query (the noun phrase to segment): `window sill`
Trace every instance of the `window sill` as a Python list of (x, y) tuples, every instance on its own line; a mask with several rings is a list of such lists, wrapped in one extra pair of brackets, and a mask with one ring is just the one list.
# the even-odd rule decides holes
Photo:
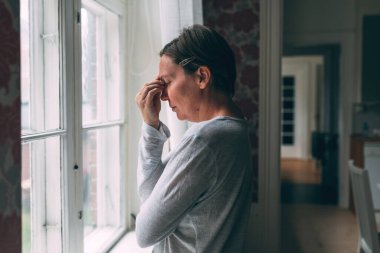
[(120, 240), (115, 246), (109, 253), (151, 253), (153, 249), (153, 245), (152, 247), (144, 248), (139, 247), (137, 243), (136, 236), (134, 231), (130, 231), (123, 237)]
[(122, 236), (124, 232), (124, 228), (107, 227), (103, 227), (95, 230), (85, 237), (84, 251), (85, 253), (102, 252), (106, 252), (110, 247), (112, 245)]

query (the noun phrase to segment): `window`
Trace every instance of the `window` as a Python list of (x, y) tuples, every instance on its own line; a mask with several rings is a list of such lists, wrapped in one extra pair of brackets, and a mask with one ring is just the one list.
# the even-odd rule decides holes
[[(120, 6), (124, 4), (118, 0), (106, 1), (84, 0), (80, 2), (73, 0), (20, 0), (21, 23), (21, 65), (22, 149), (22, 201), (23, 253), (66, 252), (106, 252), (125, 231), (126, 204), (124, 184), (125, 178), (125, 134), (126, 130), (124, 113), (123, 78), (121, 70), (123, 66), (120, 54), (122, 42), (123, 17)], [(81, 12), (72, 12), (73, 9), (81, 9)]]
[(295, 76), (284, 76), (282, 86), (282, 118), (281, 122), (282, 126), (282, 145), (294, 145), (294, 134), (295, 130), (294, 128), (295, 110), (294, 112), (295, 104), (294, 106), (295, 100)]
[(85, 241), (84, 246), (85, 252), (93, 252), (102, 247), (104, 237), (114, 238), (113, 234), (117, 233), (122, 223), (121, 200), (121, 167), (121, 144), (124, 122), (122, 118), (121, 89), (120, 83), (119, 34), (120, 28), (118, 15), (95, 1), (82, 1), (81, 17), (82, 65), (82, 131), (83, 173), (84, 235)]
[[(61, 180), (62, 161), (60, 157), (62, 149), (64, 132), (60, 118), (60, 112), (62, 108), (60, 96), (61, 89), (60, 84), (60, 64), (59, 60), (60, 38), (58, 27), (58, 8), (57, 1), (42, 2), (23, 0), (21, 4), (21, 21), (22, 91), (21, 95), (22, 111), (22, 136), (23, 140), (22, 149), (22, 198), (23, 252), (46, 252), (61, 251), (62, 247), (61, 233), (62, 221), (61, 210), (62, 202), (60, 201), (62, 193)], [(39, 16), (32, 13), (38, 13), (41, 18), (52, 21), (44, 24), (35, 19)]]

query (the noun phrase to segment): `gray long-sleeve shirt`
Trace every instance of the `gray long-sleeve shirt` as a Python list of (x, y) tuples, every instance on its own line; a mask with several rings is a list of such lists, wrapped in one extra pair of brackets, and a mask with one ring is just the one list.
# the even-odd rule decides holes
[(162, 160), (161, 157), (164, 143), (170, 135), (169, 129), (161, 123), (160, 131), (144, 123), (139, 146), (138, 185), (139, 194), (142, 204), (136, 222), (136, 232), (138, 243), (143, 247), (155, 244), (154, 252), (163, 253), (183, 253), (187, 252), (206, 253), (216, 253), (220, 252), (233, 253), (242, 252), (251, 202), (252, 171), (249, 138), (248, 133), (248, 125), (245, 120), (221, 116), (210, 120), (194, 124), (188, 129), (179, 145)]

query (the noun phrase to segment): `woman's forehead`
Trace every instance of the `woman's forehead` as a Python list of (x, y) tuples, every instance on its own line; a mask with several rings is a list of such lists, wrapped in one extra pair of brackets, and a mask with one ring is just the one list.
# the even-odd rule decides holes
[(159, 78), (171, 77), (175, 76), (178, 72), (182, 70), (182, 69), (179, 65), (175, 64), (169, 56), (163, 55), (160, 60), (159, 69)]

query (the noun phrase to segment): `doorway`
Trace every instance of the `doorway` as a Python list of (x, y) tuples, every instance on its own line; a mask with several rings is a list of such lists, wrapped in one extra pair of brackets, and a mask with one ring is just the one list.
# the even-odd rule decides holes
[(321, 46), (298, 48), (285, 48), (282, 60), (281, 115), (281, 197), (282, 203), (303, 203), (326, 204), (337, 204), (338, 194), (338, 138), (338, 119), (339, 71), (339, 45), (322, 45)]

